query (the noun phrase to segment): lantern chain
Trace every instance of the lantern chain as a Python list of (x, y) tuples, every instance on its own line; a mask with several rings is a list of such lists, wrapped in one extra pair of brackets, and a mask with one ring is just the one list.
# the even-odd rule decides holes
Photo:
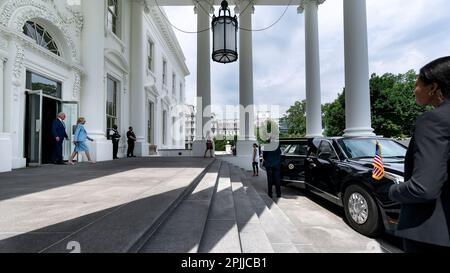
[[(164, 18), (174, 29), (183, 33), (190, 34), (196, 34), (205, 32), (211, 30), (211, 27), (202, 30), (196, 31), (188, 31), (181, 29), (174, 25), (170, 21), (162, 10), (160, 4), (159, 6), (158, 0), (154, 0)], [(281, 20), (285, 15), (287, 11), (292, 4), (293, 0), (290, 0), (285, 9), (281, 15), (275, 22), (268, 26), (263, 28), (257, 29), (250, 29), (239, 27), (240, 30), (243, 30), (253, 32), (259, 32), (267, 30), (271, 28), (281, 21)], [(241, 11), (238, 17), (238, 18), (249, 8), (252, 3), (250, 0), (249, 2), (242, 12)], [(210, 18), (213, 18), (205, 8), (200, 4), (199, 5), (204, 12), (207, 13)], [(198, 4), (198, 0), (194, 1)]]

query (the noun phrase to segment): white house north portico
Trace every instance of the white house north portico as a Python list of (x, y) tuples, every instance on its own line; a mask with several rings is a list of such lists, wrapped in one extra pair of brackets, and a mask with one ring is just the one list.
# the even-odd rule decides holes
[[(220, 5), (221, 0), (46, 0), (0, 0), (0, 152), (0, 172), (35, 164), (49, 163), (52, 146), (50, 122), (60, 110), (68, 115), (66, 123), (69, 136), (78, 116), (86, 117), (88, 134), (95, 139), (90, 148), (95, 161), (112, 160), (112, 144), (109, 138), (109, 129), (116, 123), (122, 135), (119, 154), (124, 155), (126, 150), (125, 134), (129, 126), (133, 126), (137, 137), (136, 155), (145, 156), (159, 150), (184, 148), (184, 117), (177, 109), (176, 105), (185, 105), (185, 78), (189, 73), (183, 52), (160, 6), (194, 6), (198, 18), (197, 51), (197, 95), (199, 99), (194, 155), (203, 155), (206, 138), (211, 129), (211, 54), (209, 29), (214, 5)], [(254, 115), (252, 20), (258, 5), (297, 5), (305, 17), (307, 124), (307, 135), (312, 136), (322, 135), (318, 13), (325, 0), (229, 0), (230, 6), (236, 6), (235, 13), (239, 15), (239, 67), (240, 105), (240, 155), (244, 160), (248, 146), (255, 140)], [(347, 136), (372, 135), (370, 112), (366, 9), (365, 0), (344, 0), (346, 104)], [(67, 140), (63, 151), (66, 158), (74, 146)]]

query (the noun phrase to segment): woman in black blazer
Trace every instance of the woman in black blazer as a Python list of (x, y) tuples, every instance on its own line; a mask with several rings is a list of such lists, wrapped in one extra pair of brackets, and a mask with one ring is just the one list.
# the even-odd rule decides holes
[(404, 251), (409, 252), (423, 252), (428, 251), (437, 252), (450, 250), (450, 180), (449, 176), (450, 166), (450, 57), (444, 57), (431, 62), (421, 69), (416, 83), (415, 94), (417, 104), (424, 106), (431, 105), (436, 109), (425, 113), (417, 118), (414, 133), (407, 151), (405, 162), (405, 182), (391, 187), (389, 194), (392, 200), (399, 202), (402, 206), (396, 234), (404, 239)]

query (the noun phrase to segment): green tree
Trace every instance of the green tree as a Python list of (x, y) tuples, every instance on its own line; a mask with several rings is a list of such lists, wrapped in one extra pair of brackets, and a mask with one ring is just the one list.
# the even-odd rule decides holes
[(285, 116), (289, 130), (288, 132), (290, 136), (293, 136), (302, 137), (306, 135), (306, 101), (304, 100), (302, 101), (296, 101), (294, 105), (289, 108)]
[(345, 119), (345, 88), (343, 93), (339, 94), (337, 99), (333, 103), (328, 103), (322, 106), (323, 119), (323, 123), (325, 130), (324, 134), (327, 136), (340, 136), (344, 134), (346, 124)]
[(257, 137), (258, 144), (259, 143), (267, 143), (268, 140), (270, 135), (280, 136), (279, 135), (279, 128), (278, 124), (274, 121), (270, 119), (268, 119), (261, 124), (261, 127), (256, 127)]
[[(410, 136), (416, 117), (427, 109), (417, 105), (413, 93), (415, 86), (416, 74), (412, 69), (404, 74), (395, 75), (388, 73), (381, 76), (375, 74), (371, 74), (370, 83), (371, 113), (372, 117), (372, 125), (377, 135), (382, 135), (386, 137), (391, 137), (398, 138)], [(334, 102), (323, 105), (323, 117), (326, 136), (339, 136), (344, 133), (345, 125), (345, 89), (338, 97)]]

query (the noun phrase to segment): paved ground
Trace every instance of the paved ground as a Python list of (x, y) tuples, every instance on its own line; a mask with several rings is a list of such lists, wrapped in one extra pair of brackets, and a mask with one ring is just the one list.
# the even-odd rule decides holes
[[(89, 251), (121, 252), (134, 240), (146, 227), (147, 222), (152, 221), (158, 210), (163, 210), (165, 206), (170, 205), (169, 201), (179, 196), (181, 189), (192, 182), (212, 160), (206, 159), (156, 158), (127, 159), (111, 162), (105, 162), (92, 165), (87, 163), (76, 166), (60, 166), (50, 165), (37, 168), (28, 168), (0, 175), (0, 252), (40, 252), (44, 251), (65, 252), (67, 245), (57, 245), (72, 238), (89, 246)], [(95, 244), (92, 240), (109, 240), (110, 244)]]
[[(67, 252), (68, 242), (81, 242), (83, 252), (125, 252), (148, 228), (149, 223), (155, 220), (164, 209), (213, 161), (209, 159), (181, 158), (152, 158), (140, 159), (136, 158), (95, 164), (81, 164), (77, 166), (48, 166), (18, 170), (10, 173), (0, 174), (0, 252)], [(361, 235), (350, 228), (343, 219), (344, 214), (342, 209), (330, 203), (296, 188), (283, 188), (283, 197), (277, 201), (278, 205), (290, 219), (301, 235), (311, 241), (310, 252), (399, 252), (400, 239), (385, 235), (374, 240)], [(266, 191), (265, 176), (250, 178), (250, 182), (263, 197)], [(226, 210), (228, 206), (221, 206), (221, 210)]]
[[(359, 252), (396, 253), (401, 252), (401, 240), (393, 236), (383, 234), (375, 239), (369, 238), (354, 231), (350, 226), (346, 224), (343, 208), (331, 203), (304, 190), (292, 186), (282, 187), (282, 199), (274, 199), (279, 208), (287, 215), (297, 228), (302, 235), (311, 240), (311, 247), (310, 252), (328, 252), (338, 253)], [(263, 171), (260, 177), (250, 178), (251, 183), (261, 195), (266, 195), (267, 189), (266, 177)]]

